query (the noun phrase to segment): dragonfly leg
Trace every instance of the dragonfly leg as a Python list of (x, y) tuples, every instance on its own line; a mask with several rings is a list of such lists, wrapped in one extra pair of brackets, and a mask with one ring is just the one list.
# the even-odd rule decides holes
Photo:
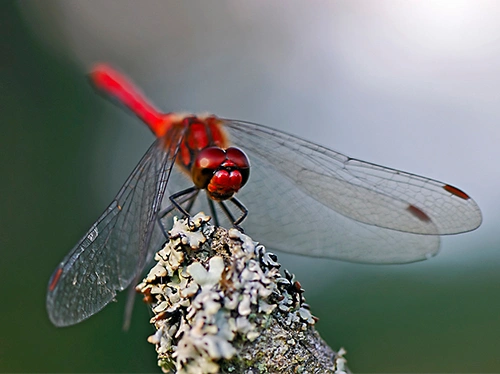
[(243, 228), (238, 225), (246, 218), (248, 214), (248, 210), (247, 209), (239, 200), (234, 197), (229, 200), (230, 201), (241, 211), (241, 214), (236, 220), (233, 215), (229, 210), (224, 201), (220, 201), (219, 204), (221, 208), (235, 228), (242, 232), (243, 232)]
[[(190, 216), (189, 212), (182, 207), (181, 204), (188, 200), (193, 196), (196, 196), (199, 190), (197, 187), (193, 186), (184, 190), (183, 190), (171, 195), (169, 198), (174, 208), (175, 208), (186, 217), (190, 217)], [(181, 197), (185, 197), (185, 198), (178, 202), (177, 199)]]
[[(188, 218), (190, 217), (190, 212), (193, 205), (200, 190), (194, 186), (174, 194), (169, 197), (171, 204), (164, 209), (158, 212), (157, 217), (158, 223), (165, 237), (167, 238), (169, 237), (166, 228), (161, 220), (173, 210), (176, 209), (184, 216)], [(181, 205), (187, 202), (189, 202), (185, 210)]]
[(214, 202), (207, 194), (207, 198), (211, 214), (211, 215), (213, 218), (213, 224), (216, 226), (220, 226), (219, 220), (217, 214), (214, 203)]
[(248, 210), (236, 197), (232, 197), (230, 200), (241, 212), (241, 214), (239, 218), (235, 221), (233, 221), (233, 224), (237, 227), (239, 227), (239, 224), (243, 222), (247, 216), (248, 214)]

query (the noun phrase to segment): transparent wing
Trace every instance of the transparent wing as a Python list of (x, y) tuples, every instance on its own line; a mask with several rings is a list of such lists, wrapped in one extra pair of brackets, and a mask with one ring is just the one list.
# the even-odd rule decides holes
[(65, 326), (77, 323), (93, 315), (114, 299), (117, 292), (125, 289), (142, 269), (148, 257), (160, 248), (165, 239), (156, 223), (156, 218), (164, 193), (175, 155), (169, 152), (170, 147), (165, 146), (163, 139), (157, 139), (143, 157), (110, 205), (88, 232), (63, 260), (54, 273), (49, 283), (47, 298), (47, 308), (50, 319), (57, 326)]
[[(252, 166), (250, 180), (237, 196), (251, 212), (243, 225), (248, 233), (262, 240), (263, 244), (280, 250), (312, 256), (327, 257), (356, 262), (389, 263), (401, 263), (422, 260), (437, 253), (439, 248), (439, 235), (465, 232), (477, 228), (481, 222), (481, 213), (476, 203), (460, 190), (446, 184), (430, 179), (354, 159), (288, 134), (259, 125), (240, 121), (226, 120), (225, 127), (232, 143), (242, 148), (249, 156)], [(264, 201), (262, 209), (254, 206), (258, 201)]]

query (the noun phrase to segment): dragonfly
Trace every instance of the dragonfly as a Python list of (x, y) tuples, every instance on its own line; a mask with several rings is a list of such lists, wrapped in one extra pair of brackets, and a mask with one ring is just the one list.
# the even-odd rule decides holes
[(157, 109), (127, 77), (107, 64), (97, 64), (89, 74), (90, 82), (99, 93), (129, 110), (147, 125), (156, 138), (108, 207), (58, 266), (49, 280), (46, 305), (50, 319), (56, 326), (67, 326), (81, 322), (102, 309), (141, 275), (146, 264), (168, 239), (165, 229), (171, 222), (176, 212), (188, 216), (200, 211), (210, 211), (217, 224), (241, 227), (249, 234), (271, 249), (296, 254), (355, 262), (381, 264), (395, 264), (426, 260), (439, 252), (441, 235), (456, 234), (474, 230), (481, 224), (482, 216), (478, 205), (467, 193), (447, 183), (353, 158), (288, 133), (258, 124), (219, 117), (211, 114), (165, 113)]

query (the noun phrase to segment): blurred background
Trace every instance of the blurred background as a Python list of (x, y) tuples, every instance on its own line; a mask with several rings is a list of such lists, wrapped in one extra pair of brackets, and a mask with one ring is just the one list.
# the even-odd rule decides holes
[(484, 214), (484, 224), (473, 233), (443, 238), (441, 253), (431, 260), (407, 265), (383, 266), (358, 265), (278, 253), (281, 262), (301, 281), (314, 314), (320, 318), (316, 328), (333, 349), (346, 347), (349, 367), (356, 372), (500, 372), (500, 208), (500, 2), (487, 0), (451, 1), (346, 0), (342, 1), (219, 1), (201, 2), (109, 0), (67, 1), (0, 1), (2, 51), (0, 59), (1, 173), (1, 286), (0, 371), (7, 372), (158, 372), (154, 347), (145, 341), (151, 332), (148, 310), (138, 299), (130, 332), (121, 331), (125, 293), (96, 316), (74, 327), (59, 329), (51, 325), (45, 311), (46, 286), (53, 269), (106, 207), (154, 138), (138, 120), (96, 96), (84, 76), (94, 62), (107, 61), (128, 74), (164, 111), (209, 111), (221, 116), (256, 122), (290, 132), (358, 158), (437, 179), (461, 187), (477, 201)]

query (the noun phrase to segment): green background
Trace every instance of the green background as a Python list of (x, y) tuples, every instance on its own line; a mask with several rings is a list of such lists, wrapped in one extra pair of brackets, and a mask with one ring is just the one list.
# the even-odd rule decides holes
[[(131, 330), (125, 333), (121, 329), (125, 295), (85, 322), (70, 328), (58, 329), (51, 325), (44, 310), (47, 280), (56, 265), (102, 211), (118, 189), (119, 184), (101, 190), (88, 175), (96, 170), (106, 179), (107, 167), (88, 155), (98, 149), (118, 147), (125, 154), (114, 134), (122, 130), (119, 121), (103, 121), (104, 111), (111, 109), (88, 87), (83, 71), (66, 56), (49, 51), (33, 34), (15, 3), (2, 0), (0, 7), (2, 49), (0, 64), (0, 97), (1, 107), (0, 162), (1, 246), (0, 274), (1, 286), (0, 370), (4, 372), (158, 372), (154, 349), (145, 339), (153, 330), (148, 324), (149, 312), (137, 299)], [(321, 319), (316, 328), (333, 349), (346, 347), (349, 365), (354, 372), (496, 372), (500, 370), (500, 300), (499, 241), (494, 237), (472, 234), (462, 239), (470, 246), (470, 257), (439, 257), (427, 262), (401, 266), (374, 266), (345, 264), (332, 261), (279, 255), (285, 266), (301, 280), (313, 313)], [(129, 171), (147, 148), (147, 141), (141, 141), (126, 160)], [(489, 253), (485, 260), (475, 261), (474, 255)], [(126, 172), (120, 178), (125, 181)]]

